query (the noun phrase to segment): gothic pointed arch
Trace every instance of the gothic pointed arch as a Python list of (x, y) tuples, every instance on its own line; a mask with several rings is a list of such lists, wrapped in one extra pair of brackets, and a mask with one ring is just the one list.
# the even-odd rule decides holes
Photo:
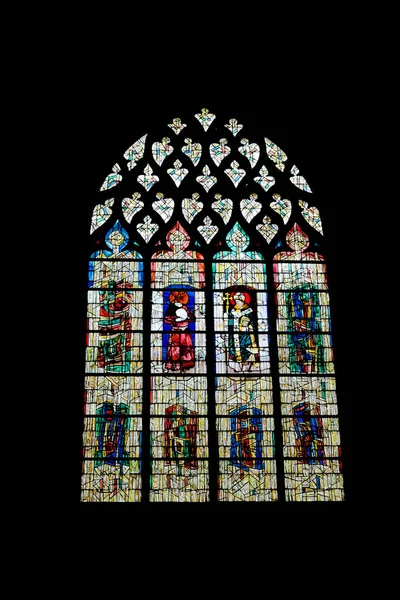
[(254, 502), (273, 503), (344, 500), (344, 489), (327, 266), (324, 256), (324, 229), (319, 202), (298, 157), (293, 157), (265, 132), (249, 128), (232, 114), (219, 115), (206, 107), (190, 114), (172, 114), (165, 124), (145, 130), (119, 155), (98, 183), (97, 199), (92, 208), (89, 230), (88, 306), (81, 502), (188, 503)]

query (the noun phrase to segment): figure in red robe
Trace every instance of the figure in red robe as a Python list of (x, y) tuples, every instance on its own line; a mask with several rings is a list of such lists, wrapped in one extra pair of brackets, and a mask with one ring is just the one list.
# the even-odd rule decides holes
[(195, 318), (187, 306), (189, 296), (184, 290), (175, 290), (169, 295), (170, 304), (165, 314), (164, 322), (171, 325), (171, 333), (169, 334), (165, 367), (167, 371), (178, 371), (183, 372), (195, 366), (195, 358), (192, 337), (188, 331), (189, 323), (195, 321)]

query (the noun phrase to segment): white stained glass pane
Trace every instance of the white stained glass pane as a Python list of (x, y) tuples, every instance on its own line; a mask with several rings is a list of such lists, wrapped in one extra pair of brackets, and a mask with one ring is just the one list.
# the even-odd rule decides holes
[(179, 160), (176, 160), (174, 163), (173, 168), (167, 169), (167, 172), (170, 176), (177, 187), (179, 187), (183, 180), (189, 172), (188, 169), (184, 168)]
[(212, 224), (211, 218), (207, 217), (206, 217), (203, 222), (204, 224), (198, 227), (197, 228), (207, 243), (211, 243), (210, 242), (215, 235), (216, 235), (218, 231), (218, 227)]
[(272, 460), (266, 460), (262, 461), (262, 466), (257, 468), (256, 463), (245, 468), (237, 466), (228, 460), (221, 460), (219, 464), (219, 486), (218, 497), (219, 501), (269, 502), (278, 500), (276, 469), (276, 463)]
[(281, 411), (283, 415), (292, 415), (294, 406), (302, 402), (306, 402), (311, 406), (315, 407), (322, 416), (329, 415), (337, 415), (338, 412), (337, 403), (336, 382), (334, 377), (312, 377), (308, 376), (304, 377), (299, 376), (293, 377), (287, 376), (280, 378)]
[(250, 409), (256, 408), (260, 410), (263, 415), (273, 415), (272, 379), (269, 377), (239, 377), (233, 375), (225, 377), (219, 376), (215, 378), (215, 390), (216, 414), (220, 416), (225, 416), (230, 414), (244, 405)]
[(153, 174), (153, 171), (149, 164), (148, 164), (144, 170), (143, 174), (142, 174), (137, 177), (137, 181), (144, 187), (146, 191), (149, 191), (152, 186), (159, 181), (159, 177)]
[(265, 192), (269, 190), (275, 183), (275, 179), (274, 177), (269, 175), (266, 167), (262, 166), (259, 172), (260, 176), (255, 177), (254, 180), (255, 181), (262, 187)]
[(83, 471), (81, 483), (81, 502), (105, 502), (109, 503), (130, 502), (140, 502), (142, 497), (141, 488), (142, 488), (141, 461), (137, 460), (129, 460), (129, 466), (118, 464), (112, 465), (100, 460), (98, 465), (95, 460), (85, 460), (83, 463)]
[(262, 224), (257, 225), (256, 228), (263, 236), (267, 241), (269, 243), (270, 243), (274, 236), (275, 236), (279, 229), (277, 225), (271, 222), (271, 220), (268, 216), (264, 216)]
[(225, 127), (235, 136), (242, 130), (243, 126), (242, 124), (238, 123), (237, 119), (231, 118), (233, 119), (230, 119), (228, 124), (225, 124)]
[(261, 211), (262, 205), (261, 203), (257, 202), (258, 194), (251, 194), (249, 198), (241, 200), (240, 204), (240, 208), (243, 215), (247, 222), (249, 222)]
[(95, 206), (92, 216), (90, 233), (92, 234), (95, 230), (108, 220), (112, 213), (111, 207), (114, 203), (114, 199), (112, 198), (105, 201), (104, 206), (103, 204), (99, 204)]
[(241, 140), (243, 145), (238, 148), (239, 152), (248, 159), (252, 168), (255, 166), (260, 156), (260, 147), (255, 143), (250, 143), (248, 139), (245, 138)]
[(344, 501), (343, 478), (339, 461), (329, 459), (323, 464), (309, 464), (300, 462), (296, 460), (284, 460), (285, 480), (285, 500), (290, 501), (312, 502), (317, 501)]
[(284, 163), (287, 159), (287, 155), (275, 144), (272, 141), (265, 137), (264, 139), (266, 144), (266, 149), (268, 157), (275, 163), (275, 165), (279, 170), (284, 171), (285, 166)]
[(144, 204), (143, 202), (139, 200), (141, 194), (137, 192), (132, 195), (132, 198), (124, 198), (122, 201), (122, 209), (125, 220), (129, 223), (131, 223), (133, 216), (143, 208)]
[(161, 192), (156, 194), (157, 200), (151, 204), (153, 208), (162, 218), (167, 223), (171, 218), (173, 213), (174, 207), (174, 202), (172, 198), (164, 198), (164, 196)]
[(150, 216), (146, 216), (143, 222), (138, 224), (136, 228), (139, 233), (143, 238), (147, 243), (159, 228), (158, 224), (153, 223)]
[(290, 217), (292, 210), (291, 202), (287, 199), (282, 199), (279, 194), (273, 194), (274, 202), (270, 203), (271, 208), (281, 216), (285, 224), (287, 223)]
[(176, 460), (167, 461), (163, 460), (153, 460), (151, 463), (151, 488), (149, 496), (150, 502), (207, 502), (210, 500), (209, 493), (209, 469), (207, 460), (199, 460), (191, 465), (188, 462)]
[(184, 198), (182, 201), (182, 212), (186, 220), (190, 223), (192, 222), (196, 215), (200, 213), (203, 208), (203, 202), (199, 201), (200, 195), (197, 193), (193, 193), (191, 198)]
[(201, 113), (195, 114), (195, 116), (201, 124), (203, 127), (204, 131), (207, 131), (214, 120), (216, 116), (216, 115), (210, 112), (207, 108), (202, 108)]
[(203, 175), (196, 177), (196, 181), (201, 184), (206, 192), (210, 192), (209, 191), (213, 185), (217, 184), (217, 178), (211, 174), (209, 167), (206, 164), (203, 169)]
[(182, 122), (180, 118), (174, 118), (172, 124), (168, 124), (168, 125), (174, 132), (177, 135), (186, 127), (188, 126)]
[(224, 171), (232, 182), (235, 187), (238, 187), (239, 184), (243, 178), (246, 174), (245, 170), (240, 168), (238, 162), (234, 160), (231, 164), (230, 168), (224, 170)]
[(172, 145), (170, 145), (170, 138), (164, 137), (161, 142), (157, 142), (153, 143), (152, 148), (152, 154), (155, 161), (159, 166), (161, 166), (166, 157), (172, 153), (174, 149)]
[(300, 189), (309, 193), (313, 193), (305, 178), (299, 174), (299, 170), (294, 164), (290, 172), (292, 173), (292, 177), (289, 178), (292, 183), (297, 187)]
[(208, 411), (208, 402), (207, 377), (193, 376), (186, 374), (183, 376), (175, 375), (171, 376), (163, 375), (153, 376), (151, 380), (150, 415), (165, 415), (167, 409), (175, 404), (177, 404), (187, 411), (195, 412), (199, 415), (206, 415)]
[(185, 138), (186, 145), (182, 147), (182, 152), (187, 156), (188, 156), (195, 166), (197, 165), (200, 160), (202, 152), (202, 147), (200, 143), (193, 142), (191, 138)]
[(114, 407), (123, 405), (127, 407), (127, 411), (129, 415), (140, 415), (142, 412), (142, 403), (143, 381), (142, 377), (133, 376), (127, 377), (123, 374), (119, 374), (112, 377), (91, 375), (85, 377), (85, 415), (96, 415), (98, 408), (107, 402), (112, 403)]
[(128, 161), (128, 170), (132, 170), (136, 165), (139, 160), (143, 158), (144, 154), (145, 146), (145, 141), (148, 134), (145, 134), (131, 146), (127, 149), (123, 156)]
[(323, 235), (322, 225), (319, 210), (315, 207), (309, 207), (307, 202), (299, 200), (299, 204), (303, 209), (302, 214), (306, 221), (320, 233)]
[(215, 194), (216, 201), (212, 203), (212, 207), (214, 211), (220, 214), (225, 224), (227, 224), (231, 217), (233, 209), (233, 203), (231, 199), (227, 198), (222, 198), (222, 194)]
[(221, 164), (222, 160), (228, 156), (231, 152), (231, 148), (226, 144), (228, 143), (226, 138), (221, 138), (218, 143), (212, 143), (209, 148), (211, 157), (214, 163), (218, 166)]

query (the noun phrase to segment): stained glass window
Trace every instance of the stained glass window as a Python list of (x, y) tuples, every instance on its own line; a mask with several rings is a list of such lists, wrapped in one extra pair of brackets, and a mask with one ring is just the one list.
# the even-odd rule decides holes
[(249, 237), (237, 222), (225, 239), (230, 250), (219, 252), (214, 256), (213, 269), (213, 292), (215, 343), (215, 401), (216, 405), (219, 458), (218, 499), (222, 501), (254, 501), (277, 500), (276, 464), (274, 458), (274, 429), (272, 389), (270, 370), (267, 304), (267, 275), (263, 257), (260, 253), (246, 251), (249, 244)]
[(334, 372), (335, 372), (331, 332), (330, 305), (326, 267), (324, 258), (319, 252), (307, 250), (310, 240), (296, 222), (287, 235), (288, 251), (279, 252), (274, 258), (274, 280), (276, 292), (278, 356), (282, 410), (283, 443), (286, 499), (296, 501), (343, 500), (343, 480), (340, 461), (341, 451), (337, 412)]
[(218, 505), (260, 504), (271, 505), (345, 501), (346, 481), (337, 372), (334, 350), (334, 330), (329, 283), (329, 259), (324, 250), (326, 235), (320, 191), (301, 164), (301, 158), (283, 150), (278, 135), (248, 126), (244, 117), (199, 106), (189, 114), (172, 113), (164, 123), (148, 123), (120, 152), (95, 185), (97, 196), (90, 209), (88, 228), (92, 250), (87, 256), (88, 278), (80, 498), (82, 503), (108, 503)]
[(205, 314), (205, 274), (204, 259), (201, 253), (190, 249), (191, 239), (178, 221), (166, 236), (167, 250), (159, 250), (151, 257), (151, 335), (150, 340), (151, 360), (150, 408), (151, 464), (150, 501), (155, 502), (207, 502), (209, 498), (208, 440)]
[(143, 263), (139, 252), (126, 249), (129, 239), (128, 233), (118, 221), (104, 236), (108, 249), (99, 250), (92, 255), (89, 265), (89, 279), (87, 321), (87, 336), (83, 451), (82, 501), (95, 502), (135, 502), (141, 500), (141, 460), (143, 341)]

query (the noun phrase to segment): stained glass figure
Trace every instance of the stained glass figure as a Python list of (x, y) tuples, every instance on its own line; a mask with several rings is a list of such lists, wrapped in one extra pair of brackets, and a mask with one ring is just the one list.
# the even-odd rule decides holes
[(158, 165), (161, 166), (166, 157), (172, 153), (174, 149), (170, 142), (170, 137), (163, 137), (161, 142), (154, 142), (152, 146), (152, 152), (153, 158)]
[(227, 128), (235, 137), (239, 131), (240, 132), (243, 127), (243, 125), (238, 123), (237, 119), (231, 118), (233, 119), (230, 119), (228, 124), (225, 125), (226, 129)]
[[(131, 456), (127, 448), (130, 431), (130, 427), (129, 406), (123, 403), (115, 405), (111, 402), (104, 402), (96, 411), (96, 416), (93, 421), (95, 425), (95, 433), (97, 441), (95, 453), (94, 454), (96, 468), (103, 464), (110, 465), (129, 466)], [(136, 436), (136, 447), (140, 448), (141, 442), (140, 435)], [(138, 426), (142, 420), (136, 419)]]
[(152, 204), (153, 209), (162, 217), (165, 222), (168, 222), (172, 216), (175, 204), (172, 198), (164, 198), (164, 194), (160, 192), (156, 194), (157, 200), (154, 202)]
[(251, 297), (251, 290), (247, 291), (236, 286), (233, 290), (224, 292), (224, 317), (227, 321), (228, 337), (228, 363), (231, 368), (236, 371), (249, 371), (253, 369), (259, 369), (259, 351), (255, 299)]
[(139, 160), (143, 158), (144, 155), (145, 145), (147, 134), (145, 134), (131, 146), (126, 150), (123, 156), (128, 162), (128, 170), (132, 170), (136, 165)]
[(118, 174), (121, 169), (118, 163), (117, 163), (113, 166), (112, 170), (113, 172), (108, 175), (105, 179), (103, 183), (100, 188), (100, 191), (105, 191), (113, 187), (119, 183), (122, 179), (122, 176)]
[(233, 209), (233, 203), (231, 199), (227, 198), (222, 198), (222, 194), (215, 194), (214, 199), (215, 197), (215, 201), (211, 205), (214, 211), (218, 213), (222, 218), (225, 224), (227, 224), (231, 217)]
[(323, 439), (323, 429), (322, 420), (319, 415), (318, 409), (314, 409), (314, 414), (311, 413), (310, 404), (306, 402), (296, 405), (293, 409), (293, 419), (296, 436), (296, 451), (299, 462), (304, 462), (308, 464), (317, 464), (326, 465), (324, 444)]
[[(129, 364), (131, 357), (131, 334), (125, 332), (131, 329), (130, 306), (133, 299), (131, 294), (129, 288), (124, 289), (118, 286), (117, 282), (110, 282), (109, 289), (100, 291), (100, 313), (102, 318), (99, 321), (99, 331), (103, 333), (100, 337), (100, 342), (97, 361), (98, 366), (108, 372), (124, 372), (129, 370)], [(114, 334), (108, 334), (112, 331), (119, 331), (122, 333)]]
[(174, 163), (173, 168), (167, 169), (167, 172), (170, 176), (174, 182), (177, 187), (179, 187), (182, 182), (184, 178), (188, 173), (188, 169), (182, 167), (182, 163), (178, 160), (177, 159)]
[(137, 230), (146, 242), (148, 243), (151, 238), (154, 234), (159, 228), (158, 224), (153, 223), (150, 216), (146, 216), (143, 222), (137, 225)]
[(141, 291), (139, 297), (134, 292), (135, 285), (142, 286), (143, 267), (141, 262), (121, 262), (116, 259), (141, 258), (138, 253), (124, 250), (128, 239), (128, 235), (118, 221), (106, 236), (106, 243), (113, 250), (109, 251), (98, 251), (92, 256), (93, 260), (89, 263), (89, 287), (94, 289), (90, 292), (88, 309), (89, 313), (89, 328), (92, 332), (88, 336), (88, 341), (86, 353), (87, 360), (86, 364), (87, 372), (112, 373), (137, 372), (142, 370), (141, 345), (142, 338), (141, 333), (132, 333), (132, 318), (141, 313), (141, 308), (136, 303), (141, 297)]
[(139, 502), (141, 498), (142, 421), (141, 417), (142, 397), (142, 377), (96, 376), (85, 377), (85, 408), (83, 442), (83, 464), (81, 502)]
[(299, 200), (299, 206), (303, 209), (302, 214), (306, 221), (313, 227), (322, 235), (323, 235), (322, 225), (319, 210), (315, 207), (309, 207), (307, 202)]
[(231, 464), (246, 471), (250, 469), (263, 469), (262, 450), (263, 429), (262, 425), (261, 410), (254, 408), (250, 409), (246, 406), (242, 406), (237, 409), (233, 409), (230, 413), (231, 429), (231, 446), (230, 450), (231, 460)]
[(269, 190), (275, 183), (275, 178), (269, 175), (268, 176), (268, 171), (266, 167), (262, 166), (259, 172), (260, 176), (259, 177), (255, 177), (254, 180), (257, 183), (262, 187), (265, 192)]
[(203, 203), (199, 201), (200, 195), (196, 192), (192, 194), (192, 198), (183, 198), (181, 207), (183, 215), (190, 224), (198, 213), (199, 214), (203, 208)]
[(305, 289), (301, 286), (287, 293), (285, 298), (287, 307), (288, 317), (288, 330), (294, 333), (288, 337), (289, 351), (289, 357), (291, 371), (306, 373), (325, 372), (325, 365), (323, 343), (323, 339), (321, 334), (320, 311), (318, 292), (312, 289)]
[(281, 372), (310, 373), (318, 373), (333, 372), (333, 355), (330, 332), (324, 328), (328, 324), (326, 317), (329, 305), (325, 272), (325, 266), (322, 255), (315, 252), (306, 252), (309, 242), (308, 238), (296, 223), (289, 232), (287, 236), (287, 243), (294, 252), (282, 252), (275, 257), (274, 269), (278, 303), (278, 316), (279, 330), (287, 332), (278, 335), (278, 341)]
[(174, 131), (174, 132), (177, 136), (187, 125), (183, 123), (182, 123), (180, 118), (174, 118), (172, 124), (167, 125)]
[(203, 169), (203, 175), (196, 177), (196, 181), (202, 185), (206, 192), (208, 192), (211, 188), (211, 187), (217, 183), (217, 178), (214, 176), (210, 174), (210, 170), (208, 166), (206, 164)]
[(218, 231), (218, 227), (212, 224), (210, 217), (205, 217), (204, 222), (203, 220), (204, 225), (198, 226), (198, 230), (204, 238), (207, 243), (210, 243), (211, 239), (216, 235)]
[(243, 215), (247, 222), (249, 222), (260, 212), (262, 207), (261, 203), (257, 202), (258, 194), (251, 194), (249, 198), (241, 200), (240, 204), (240, 208)]
[(122, 201), (122, 210), (125, 220), (129, 223), (131, 223), (133, 216), (143, 208), (144, 204), (143, 202), (139, 200), (142, 194), (135, 192), (132, 196), (132, 198), (124, 198)]
[(227, 146), (228, 142), (226, 138), (221, 138), (218, 143), (211, 143), (209, 149), (211, 158), (218, 167), (224, 158), (230, 154), (231, 149), (228, 145)]
[(114, 203), (114, 197), (105, 201), (104, 205), (100, 204), (96, 205), (93, 211), (91, 223), (90, 233), (92, 234), (96, 229), (102, 225), (108, 220), (112, 213), (111, 207)]
[(195, 318), (193, 314), (188, 307), (189, 296), (185, 290), (175, 289), (169, 295), (169, 305), (165, 313), (164, 322), (171, 327), (171, 332), (168, 336), (168, 340), (165, 365), (166, 371), (178, 371), (182, 373), (195, 366), (195, 356), (192, 335), (188, 332), (189, 323), (194, 322)]
[(237, 187), (247, 172), (243, 169), (239, 168), (239, 164), (236, 160), (231, 163), (231, 168), (229, 169), (225, 169), (224, 171), (228, 176), (234, 185), (236, 187)]
[(291, 215), (292, 209), (291, 202), (287, 199), (282, 199), (280, 194), (275, 193), (277, 194), (273, 194), (274, 202), (270, 202), (270, 207), (281, 216), (285, 224), (287, 223)]
[(294, 185), (300, 189), (309, 193), (313, 193), (305, 178), (299, 174), (299, 169), (294, 165), (293, 165), (290, 171), (292, 175), (293, 176), (289, 178)]
[(166, 464), (176, 463), (177, 469), (177, 475), (182, 475), (185, 467), (187, 469), (197, 469), (198, 464), (197, 457), (196, 436), (197, 438), (198, 413), (195, 411), (190, 411), (182, 405), (175, 404), (167, 408), (164, 424), (165, 448), (165, 455), (167, 459)]
[(248, 159), (252, 168), (254, 168), (259, 159), (260, 155), (260, 148), (258, 144), (254, 143), (250, 143), (248, 139), (245, 138), (240, 141), (243, 145), (238, 148), (239, 152)]
[[(343, 477), (341, 473), (341, 454), (339, 426), (337, 417), (322, 417), (320, 409), (313, 396), (305, 393), (305, 388), (297, 385), (297, 378), (292, 378), (291, 388), (298, 387), (298, 394), (302, 399), (290, 405), (292, 416), (282, 418), (283, 449), (285, 460), (285, 477), (286, 499), (293, 501), (339, 501), (344, 499), (343, 486)], [(325, 386), (324, 379), (319, 379), (319, 385), (320, 389)]]
[(204, 131), (207, 131), (215, 118), (215, 115), (212, 113), (206, 108), (202, 108), (201, 113), (199, 113), (195, 114), (195, 116), (203, 127)]
[(265, 137), (266, 151), (269, 158), (274, 162), (276, 167), (281, 171), (284, 171), (285, 167), (284, 163), (287, 159), (287, 155), (275, 144), (269, 139)]
[(153, 171), (149, 164), (148, 164), (144, 170), (143, 174), (138, 176), (137, 181), (147, 190), (145, 191), (149, 191), (153, 185), (159, 181), (159, 177), (155, 175), (153, 175)]
[(275, 224), (271, 220), (268, 216), (264, 216), (262, 223), (257, 225), (256, 228), (263, 236), (269, 244), (273, 238), (276, 234), (280, 228)]
[(201, 143), (193, 142), (191, 138), (185, 138), (186, 145), (182, 147), (182, 151), (185, 155), (189, 157), (196, 167), (200, 160), (202, 152), (202, 148)]

